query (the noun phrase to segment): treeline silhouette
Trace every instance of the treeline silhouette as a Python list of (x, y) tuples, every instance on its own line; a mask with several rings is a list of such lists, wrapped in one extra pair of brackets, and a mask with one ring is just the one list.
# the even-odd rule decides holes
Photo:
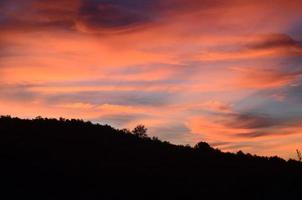
[(1, 116), (0, 121), (0, 168), (1, 182), (5, 185), (0, 189), (3, 199), (128, 199), (173, 199), (177, 198), (188, 199), (301, 199), (302, 173), (302, 163), (294, 160), (286, 161), (277, 157), (262, 157), (244, 153), (240, 151), (236, 154), (230, 153), (225, 153), (213, 148), (203, 141), (192, 147), (188, 146), (176, 145), (161, 141), (157, 138), (148, 138), (145, 127), (141, 125), (132, 131), (126, 129), (120, 130), (107, 125), (101, 125), (74, 119), (50, 119), (38, 117), (30, 120)]

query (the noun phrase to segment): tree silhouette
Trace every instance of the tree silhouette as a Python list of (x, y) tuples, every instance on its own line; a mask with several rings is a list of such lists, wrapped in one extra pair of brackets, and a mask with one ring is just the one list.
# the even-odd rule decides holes
[(207, 142), (200, 142), (192, 148), (188, 145), (175, 145), (154, 137), (150, 139), (147, 135), (147, 128), (143, 125), (139, 125), (131, 131), (124, 129), (119, 130), (107, 125), (96, 124), (76, 119), (55, 119), (49, 118), (21, 119), (3, 115), (0, 119), (0, 182), (2, 186), (0, 197), (4, 196), (3, 192), (8, 191), (10, 196), (16, 195), (10, 199), (21, 199), (28, 195), (30, 200), (33, 195), (37, 195), (38, 199), (129, 199), (133, 200), (138, 199), (177, 199), (181, 197), (185, 199), (260, 199), (300, 199), (300, 193), (302, 174), (302, 163), (296, 160), (286, 161), (277, 157), (262, 157), (241, 152), (235, 153), (226, 153), (213, 148)]
[(131, 131), (128, 129), (125, 128), (120, 130), (125, 134), (131, 134)]
[(296, 152), (297, 152), (298, 161), (302, 162), (300, 161), (302, 161), (302, 157), (301, 150), (300, 152), (297, 148)]
[(143, 125), (137, 125), (132, 131), (132, 133), (136, 136), (140, 138), (148, 138), (147, 132), (147, 128)]
[(197, 151), (209, 153), (207, 152), (213, 152), (214, 150), (208, 143), (204, 142), (201, 142), (197, 143), (194, 147), (194, 149), (198, 150)]

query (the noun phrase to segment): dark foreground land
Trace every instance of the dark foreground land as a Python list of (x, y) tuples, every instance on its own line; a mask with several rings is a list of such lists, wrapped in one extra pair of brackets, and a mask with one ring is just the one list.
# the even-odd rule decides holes
[(302, 165), (296, 161), (285, 161), (276, 157), (271, 158), (259, 157), (241, 153), (237, 154), (224, 153), (212, 148), (205, 143), (200, 143), (194, 148), (174, 145), (147, 137), (134, 135), (124, 130), (118, 130), (108, 126), (96, 125), (78, 120), (66, 120), (44, 119), (24, 120), (8, 117), (0, 117), (0, 175), (2, 186), (0, 190), (1, 199), (130, 199), (195, 199), (302, 199)]

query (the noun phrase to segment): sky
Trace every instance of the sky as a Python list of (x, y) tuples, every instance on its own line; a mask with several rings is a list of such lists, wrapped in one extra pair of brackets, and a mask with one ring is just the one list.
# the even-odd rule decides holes
[(302, 149), (302, 0), (166, 0), (0, 0), (0, 115), (10, 115), (25, 118), (32, 118), (38, 116), (51, 117), (79, 118), (103, 124), (109, 124), (117, 128), (126, 128), (131, 129), (138, 124), (144, 124), (148, 129), (148, 134), (175, 144), (193, 145), (200, 141), (204, 141), (219, 149), (229, 152), (243, 151), (247, 153), (268, 156), (278, 155), (284, 158), (295, 158), (295, 149)]

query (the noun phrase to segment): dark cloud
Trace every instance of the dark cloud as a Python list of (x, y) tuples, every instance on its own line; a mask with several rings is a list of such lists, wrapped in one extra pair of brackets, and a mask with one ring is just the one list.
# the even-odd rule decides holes
[(261, 114), (245, 113), (238, 113), (240, 114), (234, 113), (230, 113), (232, 114), (225, 114), (226, 120), (222, 121), (222, 123), (229, 127), (236, 128), (255, 129), (262, 128), (266, 128), (275, 126), (280, 124), (282, 122), (278, 120), (273, 118), (268, 115)]
[(168, 0), (164, 1), (158, 0), (64, 0), (56, 1), (46, 0), (42, 1), (36, 0), (15, 0), (13, 1), (5, 0), (0, 1), (0, 26), (2, 29), (32, 30), (47, 28), (72, 29), (76, 28), (81, 31), (96, 33), (110, 31), (110, 33), (117, 31), (125, 31), (147, 26), (158, 21), (164, 21), (166, 17), (171, 18), (176, 14), (190, 12), (194, 10), (204, 10), (208, 8), (220, 6), (223, 4), (221, 0), (190, 0), (186, 1), (182, 0)]
[(77, 102), (88, 102), (94, 104), (104, 104), (127, 105), (133, 105), (156, 106), (160, 106), (167, 105), (171, 100), (172, 94), (168, 93), (160, 92), (154, 92), (132, 91), (91, 91), (87, 92), (67, 93), (62, 94), (52, 95), (47, 97), (46, 101), (51, 104), (66, 102), (68, 103)]
[(7, 0), (3, 0), (0, 5), (0, 27), (2, 31), (9, 30), (23, 31), (36, 30), (46, 29), (47, 31), (49, 28), (70, 29), (73, 25), (76, 12), (76, 7), (72, 5), (74, 5), (76, 1), (73, 0), (69, 1), (68, 0), (56, 1), (56, 2), (48, 0), (43, 1), (35, 0), (23, 0), (25, 1), (17, 0), (11, 1)]
[(174, 15), (190, 12), (207, 10), (207, 9), (215, 7), (220, 7), (226, 4), (224, 1), (218, 0), (164, 0), (166, 1), (158, 0), (86, 0), (82, 0), (82, 4), (79, 11), (78, 19), (78, 23), (86, 29), (86, 31), (94, 32), (113, 31), (127, 31), (144, 26), (144, 27), (155, 23), (164, 21), (168, 18), (173, 18)]
[(155, 5), (158, 5), (159, 0), (152, 1), (144, 0), (140, 1), (132, 0), (131, 1), (123, 0), (71, 0), (52, 1), (48, 0), (43, 1), (35, 0), (14, 0), (16, 1), (3, 0), (0, 4), (0, 26), (2, 29), (15, 30), (20, 30), (24, 31), (29, 30), (39, 30), (44, 28), (73, 29), (77, 26), (81, 31), (84, 27), (85, 31), (98, 32), (108, 30), (117, 30), (126, 29), (149, 23), (155, 19), (158, 13)]
[(30, 90), (30, 89), (32, 86), (33, 85), (22, 84), (10, 85), (6, 84), (2, 84), (0, 87), (0, 99), (8, 101), (28, 102), (35, 100), (38, 95), (37, 93)]
[[(277, 101), (280, 104), (273, 103), (269, 106), (265, 104), (266, 105), (260, 105), (256, 103), (256, 106), (253, 107), (240, 112), (224, 113), (210, 113), (219, 119), (213, 121), (222, 125), (226, 128), (232, 130), (231, 136), (242, 138), (253, 138), (271, 136), (280, 136), (284, 135), (297, 134), (295, 129), (300, 127), (302, 117), (300, 109), (296, 107), (296, 111), (291, 109), (287, 110), (287, 105), (281, 102)], [(292, 126), (294, 129), (290, 131), (286, 129)], [(256, 99), (256, 97), (252, 97), (251, 99)], [(279, 107), (283, 107), (280, 111)], [(270, 112), (271, 108), (273, 112)], [(225, 144), (220, 144), (223, 146)], [(220, 145), (219, 143), (216, 145)]]
[(84, 0), (81, 7), (79, 11), (78, 22), (79, 23), (87, 28), (92, 31), (100, 31), (108, 29), (126, 29), (148, 23), (156, 17), (152, 15), (152, 11), (157, 1), (134, 1), (136, 0), (130, 1), (118, 0), (114, 1), (102, 0)]
[(14, 99), (20, 101), (29, 101), (39, 97), (42, 100), (52, 105), (60, 103), (70, 103), (85, 102), (97, 105), (102, 104), (127, 105), (133, 105), (156, 106), (161, 106), (166, 105), (172, 101), (173, 93), (163, 92), (155, 92), (133, 91), (120, 91), (116, 90), (112, 91), (88, 91), (76, 92), (72, 93), (70, 92), (55, 94), (41, 94), (33, 91), (32, 88), (39, 86), (47, 88), (47, 85), (21, 84), (15, 84), (11, 85), (7, 84), (2, 84), (0, 88), (0, 99)]
[(259, 38), (261, 38), (261, 40), (252, 44), (246, 46), (249, 48), (254, 49), (260, 49), (279, 48), (285, 48), (283, 49), (295, 48), (301, 50), (302, 50), (302, 47), (301, 42), (294, 40), (291, 36), (284, 34), (266, 34), (268, 35), (263, 35)]
[[(121, 80), (117, 81), (107, 80), (100, 80), (90, 81), (92, 80), (84, 81), (79, 81), (59, 82), (53, 83), (51, 84), (59, 87), (62, 86), (73, 86), (77, 85), (86, 86), (114, 86), (118, 87), (116, 88), (117, 90), (119, 86), (142, 86), (146, 87), (151, 86), (157, 86), (173, 84), (180, 83), (183, 81), (180, 79), (175, 78), (173, 79), (168, 79), (148, 80), (138, 80), (140, 81), (132, 80)], [(119, 73), (128, 75), (121, 70), (123, 72), (120, 72), (116, 71), (115, 74)]]
[(265, 136), (276, 135), (276, 132), (272, 131), (251, 131), (253, 132), (239, 133), (235, 135), (239, 137), (250, 138), (262, 137)]
[[(148, 27), (159, 22), (167, 22), (180, 15), (194, 12), (199, 14), (200, 20), (203, 20), (203, 16), (209, 16), (208, 22), (213, 14), (213, 17), (221, 12), (220, 9), (223, 8), (233, 7), (241, 3), (236, 1), (208, 0), (118, 0), (59, 0), (61, 1), (45, 0), (42, 1), (38, 0), (1, 0), (0, 5), (0, 25), (1, 29), (33, 30), (45, 28), (54, 28), (74, 30), (75, 29), (92, 33), (117, 32), (132, 30), (137, 28)], [(295, 43), (288, 36), (275, 34), (268, 37), (268, 41), (258, 44), (252, 45), (251, 48), (266, 48), (271, 46), (288, 45), (292, 45)]]

